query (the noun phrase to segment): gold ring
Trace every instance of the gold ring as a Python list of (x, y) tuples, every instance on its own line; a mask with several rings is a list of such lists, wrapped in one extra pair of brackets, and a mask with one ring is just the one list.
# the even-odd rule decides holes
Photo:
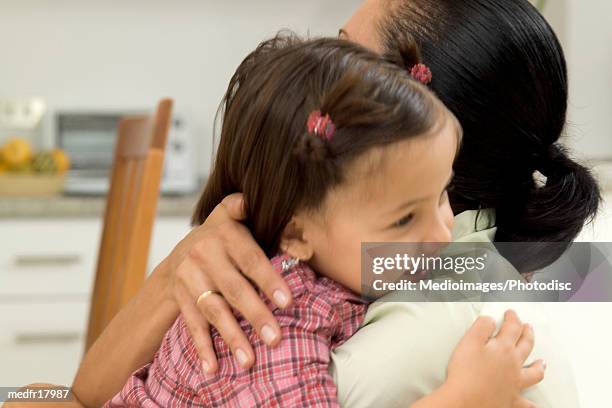
[(199, 305), (199, 303), (211, 295), (216, 294), (222, 297), (222, 295), (219, 291), (213, 290), (208, 290), (204, 292), (197, 298), (196, 303), (196, 305)]

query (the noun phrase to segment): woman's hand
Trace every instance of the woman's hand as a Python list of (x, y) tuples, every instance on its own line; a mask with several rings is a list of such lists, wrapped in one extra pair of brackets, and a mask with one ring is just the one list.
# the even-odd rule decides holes
[[(255, 241), (246, 227), (239, 222), (244, 218), (242, 194), (234, 194), (227, 197), (219, 204), (202, 225), (196, 228), (181, 241), (159, 267), (164, 269), (170, 280), (175, 300), (179, 306), (193, 339), (205, 372), (210, 373), (215, 372), (218, 366), (210, 334), (210, 325), (214, 326), (229, 346), (240, 365), (250, 367), (254, 362), (254, 352), (231, 310), (230, 306), (238, 310), (251, 324), (265, 343), (272, 346), (278, 344), (280, 337), (280, 329), (272, 313), (258, 295), (249, 279), (263, 291), (270, 300), (280, 307), (288, 307), (292, 301), (290, 290), (280, 275), (273, 268), (268, 258)], [(212, 290), (221, 292), (223, 296), (216, 294), (204, 297), (197, 305), (197, 300), (201, 294)]]
[(520, 395), (521, 391), (540, 382), (544, 378), (545, 364), (541, 359), (527, 367), (523, 366), (534, 346), (534, 333), (530, 325), (522, 324), (514, 311), (506, 311), (500, 331), (493, 337), (496, 326), (492, 318), (480, 316), (458, 344), (450, 361), (445, 385), (452, 395), (458, 396), (463, 403), (457, 406), (507, 408), (526, 408), (535, 406)]

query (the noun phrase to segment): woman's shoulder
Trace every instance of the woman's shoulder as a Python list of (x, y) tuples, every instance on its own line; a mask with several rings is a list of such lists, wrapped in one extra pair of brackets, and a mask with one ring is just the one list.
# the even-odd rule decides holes
[(523, 321), (533, 325), (536, 336), (536, 344), (529, 360), (544, 358), (549, 367), (544, 381), (528, 391), (527, 396), (535, 402), (538, 407), (573, 407), (572, 402), (576, 402), (576, 392), (570, 368), (542, 305), (538, 303), (432, 303), (386, 302), (382, 299), (370, 306), (362, 328), (350, 339), (332, 354), (333, 365), (332, 373), (337, 380), (339, 393), (342, 403), (352, 406), (369, 406), (364, 402), (386, 407), (405, 406), (406, 401), (415, 401), (431, 392), (442, 384), (445, 379), (447, 365), (458, 342), (479, 315), (489, 315), (500, 324), (505, 310), (515, 309)]
[(331, 372), (337, 382), (339, 399), (342, 406), (367, 407), (371, 406), (388, 407), (404, 407), (430, 393), (444, 382), (446, 374), (446, 367), (455, 346), (472, 321), (478, 314), (479, 306), (468, 303), (454, 304), (446, 303), (388, 302), (383, 299), (376, 302), (370, 306), (363, 325), (354, 336), (332, 353), (332, 361)]

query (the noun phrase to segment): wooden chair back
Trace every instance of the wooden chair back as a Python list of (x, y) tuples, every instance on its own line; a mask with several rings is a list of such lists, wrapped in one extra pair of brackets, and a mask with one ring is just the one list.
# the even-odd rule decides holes
[(159, 103), (154, 116), (127, 117), (121, 120), (119, 124), (103, 228), (91, 305), (85, 351), (88, 350), (107, 325), (117, 313), (137, 292), (145, 279), (150, 244), (162, 177), (164, 154), (171, 117), (173, 101), (165, 98)]

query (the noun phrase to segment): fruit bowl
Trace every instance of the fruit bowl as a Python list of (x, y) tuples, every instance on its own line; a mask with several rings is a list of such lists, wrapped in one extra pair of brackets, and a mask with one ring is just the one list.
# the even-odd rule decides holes
[(63, 191), (65, 182), (65, 173), (70, 167), (70, 159), (66, 153), (60, 149), (35, 152), (27, 139), (13, 136), (0, 147), (0, 196), (17, 196), (34, 197), (55, 195)]
[(62, 192), (64, 188), (65, 178), (65, 174), (47, 174), (25, 173), (4, 173), (0, 174), (0, 196), (10, 196), (33, 197), (50, 196), (58, 194)]

